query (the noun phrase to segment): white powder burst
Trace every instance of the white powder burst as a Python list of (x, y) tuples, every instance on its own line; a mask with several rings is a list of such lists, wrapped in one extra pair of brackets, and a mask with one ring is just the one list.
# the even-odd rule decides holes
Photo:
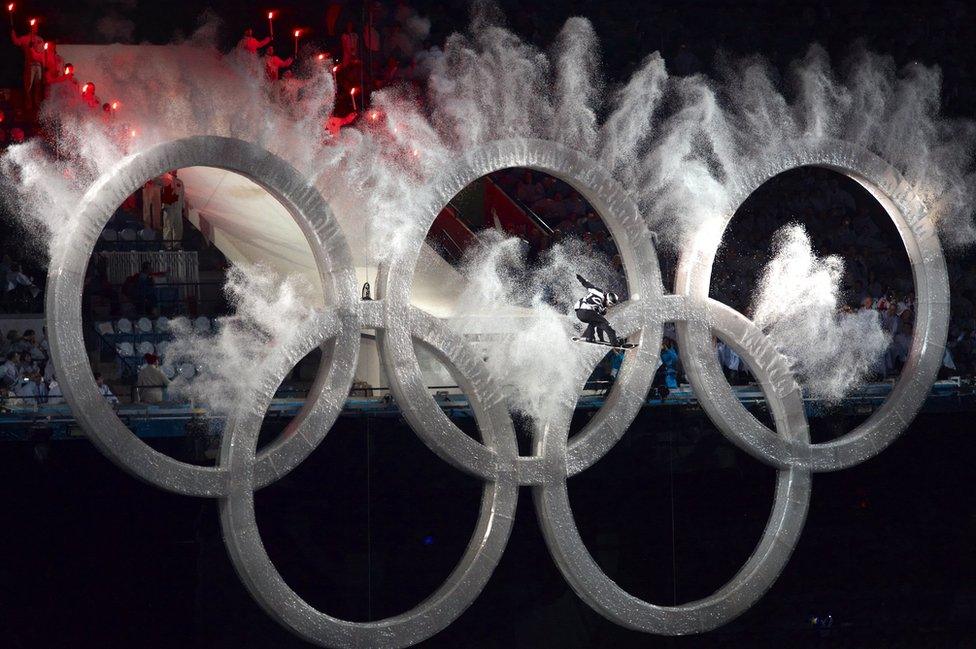
[(166, 357), (176, 363), (189, 362), (200, 368), (198, 376), (188, 379), (177, 376), (170, 388), (171, 394), (207, 405), (215, 413), (225, 415), (250, 403), (261, 382), (268, 374), (266, 367), (272, 357), (291, 345), (313, 313), (310, 307), (310, 288), (300, 276), (282, 276), (261, 265), (236, 265), (229, 270), (224, 290), (235, 314), (217, 319), (215, 333), (202, 334), (194, 331), (192, 323), (184, 318), (174, 320), (170, 325), (174, 338), (168, 347)]
[(572, 341), (577, 325), (572, 314), (573, 304), (586, 293), (575, 277), (579, 273), (595, 284), (622, 293), (622, 278), (614, 274), (606, 256), (590, 250), (578, 240), (569, 240), (554, 246), (532, 264), (527, 258), (527, 245), (522, 241), (491, 230), (481, 235), (478, 244), (467, 251), (460, 270), (467, 283), (457, 302), (451, 324), (462, 333), (492, 333), (482, 347), (491, 374), (507, 391), (510, 408), (530, 418), (537, 427), (550, 420), (562, 409), (574, 406), (580, 389), (578, 383), (583, 366), (582, 346)]
[(882, 329), (878, 312), (871, 310), (848, 313), (840, 311), (840, 284), (843, 274), (843, 261), (837, 256), (818, 257), (813, 250), (809, 236), (801, 225), (793, 224), (779, 229), (774, 236), (774, 255), (763, 272), (753, 304), (753, 317), (757, 325), (769, 335), (774, 345), (787, 357), (811, 396), (835, 402), (864, 381), (878, 366), (881, 357), (890, 343), (890, 337)]

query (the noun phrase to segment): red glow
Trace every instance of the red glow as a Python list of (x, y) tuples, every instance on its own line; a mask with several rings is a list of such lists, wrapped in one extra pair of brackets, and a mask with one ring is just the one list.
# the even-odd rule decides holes
[(272, 20), (274, 16), (274, 12), (273, 11), (269, 11), (268, 14), (268, 19), (271, 20)]
[(73, 67), (69, 65), (65, 65), (64, 69), (64, 73), (65, 75), (72, 74), (73, 72)]
[(49, 43), (45, 42), (43, 45), (43, 48), (46, 52), (49, 48)]
[(317, 60), (323, 61), (325, 57), (324, 54), (319, 54), (317, 58), (319, 59)]
[(297, 38), (300, 36), (301, 32), (301, 30), (297, 29), (294, 32), (294, 37)]
[(356, 87), (352, 87), (350, 91), (350, 95), (354, 95), (357, 93), (358, 89)]
[(83, 93), (87, 92), (89, 85), (90, 84), (86, 83), (82, 86), (81, 91)]
[(11, 3), (7, 5), (8, 12), (13, 12), (15, 5), (12, 3)]
[(119, 102), (117, 101), (113, 101), (111, 105), (112, 110), (117, 110), (119, 107)]
[(30, 26), (34, 27), (38, 19), (33, 18), (29, 21)]
[(371, 110), (369, 114), (369, 119), (373, 121), (376, 121), (379, 117), (379, 112), (375, 110)]
[(336, 66), (333, 66), (332, 71), (334, 73), (336, 73), (338, 69), (338, 65), (334, 65)]

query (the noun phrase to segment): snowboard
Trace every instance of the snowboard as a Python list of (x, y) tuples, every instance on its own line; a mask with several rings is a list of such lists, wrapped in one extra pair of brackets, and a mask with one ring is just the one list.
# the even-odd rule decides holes
[(616, 346), (612, 345), (608, 342), (595, 341), (589, 341), (580, 337), (573, 337), (572, 340), (575, 341), (590, 344), (598, 345), (618, 350), (631, 349), (637, 347), (638, 345), (634, 343), (623, 343)]

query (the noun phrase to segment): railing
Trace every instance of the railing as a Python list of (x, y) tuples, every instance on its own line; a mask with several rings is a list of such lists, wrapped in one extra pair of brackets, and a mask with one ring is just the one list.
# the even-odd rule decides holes
[[(154, 293), (153, 300), (159, 314), (170, 316), (178, 316), (182, 315), (196, 317), (200, 312), (216, 314), (217, 308), (204, 308), (204, 305), (223, 306), (226, 302), (221, 298), (201, 298), (201, 289), (208, 287), (213, 288), (216, 295), (221, 295), (223, 290), (223, 283), (216, 281), (202, 281), (198, 282), (154, 282), (153, 289)], [(124, 295), (122, 288), (127, 284), (123, 283), (110, 283), (109, 285), (114, 292), (114, 304), (120, 304)], [(150, 317), (149, 313), (142, 313), (137, 311), (136, 315), (124, 317)], [(94, 306), (90, 300), (89, 315), (93, 318), (97, 319), (93, 311)], [(94, 294), (90, 297), (107, 298), (111, 303), (113, 299), (100, 294)], [(114, 319), (124, 316), (113, 312), (108, 317)], [(100, 319), (106, 319), (103, 315)]]
[(490, 177), (485, 177), (486, 182), (496, 188), (499, 193), (510, 201), (515, 207), (519, 209), (530, 222), (544, 234), (548, 236), (552, 236), (554, 231), (545, 221), (526, 204), (515, 196), (510, 194)]

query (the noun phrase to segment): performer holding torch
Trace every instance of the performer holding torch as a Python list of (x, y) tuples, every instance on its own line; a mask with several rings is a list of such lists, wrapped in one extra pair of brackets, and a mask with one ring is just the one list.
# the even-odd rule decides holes
[[(30, 33), (20, 37), (11, 26), (11, 36), (12, 42), (23, 50), (25, 59), (24, 76), (23, 81), (24, 85), (25, 105), (28, 110), (35, 111), (39, 107), (43, 97), (43, 83), (45, 54), (46, 54), (44, 41), (39, 34), (37, 19), (30, 19)], [(12, 18), (12, 5), (8, 5)]]

